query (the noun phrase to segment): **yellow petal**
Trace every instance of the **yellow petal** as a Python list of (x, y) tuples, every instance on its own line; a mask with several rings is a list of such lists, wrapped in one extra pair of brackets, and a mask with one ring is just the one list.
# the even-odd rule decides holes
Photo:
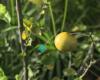
[(22, 40), (26, 40), (28, 36), (28, 35), (24, 30), (22, 33)]
[(26, 30), (31, 31), (32, 25), (32, 21), (31, 20), (23, 19), (23, 26), (24, 26)]

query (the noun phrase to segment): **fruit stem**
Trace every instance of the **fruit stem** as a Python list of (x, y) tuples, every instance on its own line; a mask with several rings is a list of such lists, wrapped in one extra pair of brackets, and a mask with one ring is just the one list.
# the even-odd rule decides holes
[(68, 1), (69, 0), (65, 0), (65, 4), (64, 11), (62, 24), (61, 29), (62, 32), (64, 30), (65, 22), (67, 13)]

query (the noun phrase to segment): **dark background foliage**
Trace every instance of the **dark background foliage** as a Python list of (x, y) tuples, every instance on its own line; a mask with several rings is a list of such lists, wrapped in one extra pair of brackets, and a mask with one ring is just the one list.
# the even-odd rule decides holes
[[(30, 2), (27, 0), (21, 0), (22, 8), (22, 14), (24, 19), (28, 19), (32, 18), (32, 21), (29, 21), (32, 26), (31, 33), (29, 33), (29, 38), (27, 42), (32, 44), (30, 46), (26, 46), (26, 49), (29, 74), (29, 80), (67, 80), (68, 77), (68, 80), (82, 80), (78, 77), (83, 73), (84, 73), (84, 68), (88, 68), (85, 66), (90, 64), (88, 63), (92, 61), (92, 60), (96, 60), (96, 64), (92, 65), (85, 75), (83, 79), (84, 80), (90, 80), (90, 78), (94, 80), (96, 80), (96, 78), (100, 76), (100, 68), (99, 70), (100, 64), (99, 65), (100, 61), (99, 62), (100, 54), (100, 1), (98, 0), (68, 0), (67, 10), (65, 22), (64, 27), (64, 31), (66, 31), (77, 34), (78, 40), (78, 45), (76, 51), (72, 52), (70, 53), (72, 53), (71, 57), (72, 65), (70, 69), (67, 69), (70, 59), (68, 53), (63, 54), (55, 49), (54, 42), (54, 35), (52, 21), (50, 11), (48, 5), (49, 4), (42, 4), (36, 5), (32, 2)], [(0, 70), (0, 79), (1, 80), (1, 78), (6, 75), (6, 78), (2, 79), (3, 80), (14, 80), (21, 80), (23, 75), (23, 63), (23, 54), (21, 53), (21, 49), (19, 40), (18, 27), (18, 23), (16, 11), (16, 4), (15, 0), (0, 0), (0, 4), (3, 4), (6, 8), (6, 12), (1, 15), (2, 10), (0, 10), (0, 66), (3, 70)], [(65, 0), (48, 0), (48, 2), (51, 2), (52, 11), (54, 16), (53, 17), (55, 21), (56, 27), (56, 33), (58, 33), (61, 31), (61, 27), (63, 19), (65, 6)], [(37, 46), (41, 46), (39, 45), (43, 44), (42, 48), (44, 51), (40, 51), (42, 50)], [(84, 59), (88, 56), (89, 56), (85, 63), (83, 64)], [(82, 65), (82, 71), (79, 70)], [(43, 15), (40, 13), (44, 11)], [(1, 75), (2, 73), (4, 75), (2, 76)], [(45, 49), (46, 46), (46, 50), (43, 49)], [(65, 72), (66, 74), (63, 73)]]

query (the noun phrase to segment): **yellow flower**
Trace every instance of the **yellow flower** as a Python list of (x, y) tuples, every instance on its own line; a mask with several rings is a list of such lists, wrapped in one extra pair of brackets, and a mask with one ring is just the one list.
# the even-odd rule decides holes
[(31, 20), (23, 19), (23, 25), (27, 31), (31, 31), (32, 25), (32, 21)]
[(21, 36), (22, 38), (22, 40), (26, 40), (28, 37), (28, 33), (25, 31), (23, 31)]

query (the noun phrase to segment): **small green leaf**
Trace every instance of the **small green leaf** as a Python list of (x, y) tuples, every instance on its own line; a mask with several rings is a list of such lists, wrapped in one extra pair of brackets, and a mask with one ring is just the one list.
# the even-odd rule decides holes
[(56, 61), (58, 57), (56, 53), (49, 53), (45, 55), (43, 55), (41, 60), (43, 64), (47, 65), (50, 64), (54, 64)]
[(42, 18), (40, 21), (40, 26), (43, 27), (45, 23), (45, 18)]
[(12, 22), (11, 21), (11, 17), (9, 13), (7, 12), (4, 17), (4, 20), (8, 23)]
[(7, 7), (2, 4), (0, 4), (0, 19), (6, 21), (8, 23), (12, 22), (11, 21), (11, 18), (9, 13), (8, 12), (6, 8)]
[(63, 72), (65, 76), (73, 76), (77, 75), (76, 71), (72, 68), (65, 68)]
[(21, 79), (20, 75), (16, 74), (18, 75), (15, 75), (15, 79), (17, 80), (21, 80)]
[(0, 68), (0, 80), (8, 80), (5, 74), (4, 75), (4, 71)]
[(77, 78), (73, 79), (75, 80), (83, 80), (79, 77)]
[(6, 11), (6, 6), (5, 6), (2, 4), (0, 4), (0, 17), (4, 15), (5, 15)]

